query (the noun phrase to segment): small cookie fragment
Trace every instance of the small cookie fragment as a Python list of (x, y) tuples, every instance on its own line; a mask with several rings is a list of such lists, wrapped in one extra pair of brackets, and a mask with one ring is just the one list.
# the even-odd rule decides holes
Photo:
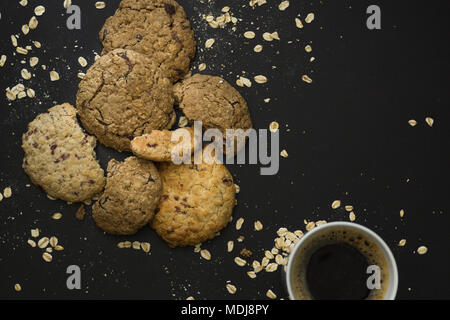
[(78, 209), (76, 212), (75, 216), (78, 220), (82, 221), (84, 219), (86, 212), (85, 206), (82, 204)]
[(108, 172), (105, 190), (101, 197), (93, 206), (92, 215), (98, 227), (110, 234), (125, 235), (130, 235), (135, 233), (152, 219), (161, 194), (161, 181), (159, 173), (154, 164), (150, 161), (133, 157), (128, 157), (124, 162), (120, 162), (113, 159), (109, 161), (107, 170)]
[(69, 104), (65, 103), (51, 108), (45, 113), (38, 115), (28, 126), (28, 131), (22, 135), (22, 145), (25, 155), (22, 166), (33, 183), (43, 188), (49, 196), (71, 202), (79, 202), (88, 200), (103, 189), (105, 182), (104, 173), (96, 159), (95, 149), (97, 139), (84, 133), (77, 121), (75, 108)]
[[(149, 133), (135, 138), (131, 141), (131, 149), (134, 154), (139, 157), (158, 162), (169, 162), (176, 156), (175, 152), (178, 151), (180, 159), (183, 157), (183, 151), (186, 150), (189, 152), (189, 160), (196, 146), (194, 136), (194, 132), (193, 128), (189, 127), (187, 128), (180, 128), (174, 131), (164, 130), (153, 130)], [(172, 142), (172, 136), (176, 134), (179, 138), (176, 142)], [(198, 146), (201, 141), (197, 141)]]

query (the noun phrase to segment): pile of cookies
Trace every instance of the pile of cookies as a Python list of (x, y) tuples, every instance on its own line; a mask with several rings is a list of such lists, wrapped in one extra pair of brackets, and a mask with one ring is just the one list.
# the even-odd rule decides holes
[[(67, 103), (50, 108), (47, 113), (39, 114), (28, 126), (28, 131), (23, 134), (24, 169), (35, 185), (41, 186), (49, 196), (71, 202), (81, 202), (98, 198), (92, 207), (93, 217), (97, 225), (107, 233), (121, 235), (132, 235), (148, 223), (171, 247), (196, 245), (214, 237), (230, 221), (235, 202), (235, 187), (232, 176), (223, 164), (189, 164), (176, 165), (171, 162), (171, 129), (176, 121), (175, 104), (181, 110), (189, 121), (202, 121), (204, 129), (216, 128), (225, 133), (226, 129), (250, 129), (252, 124), (246, 102), (234, 88), (220, 77), (198, 74), (187, 77), (196, 46), (194, 34), (183, 8), (173, 0), (123, 0), (114, 15), (108, 18), (99, 34), (104, 49), (101, 55), (89, 69), (79, 85), (75, 108)], [(108, 147), (135, 154), (121, 162), (112, 159), (108, 164), (106, 177), (95, 156), (96, 140)], [(84, 133), (77, 120), (77, 114), (86, 131), (94, 136)]]

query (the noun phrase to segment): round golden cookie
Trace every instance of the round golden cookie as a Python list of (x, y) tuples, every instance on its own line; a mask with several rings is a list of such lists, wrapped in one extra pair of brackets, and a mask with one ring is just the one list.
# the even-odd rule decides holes
[(50, 108), (46, 113), (39, 114), (33, 121), (29, 123), (27, 132), (22, 135), (22, 147), (24, 151), (23, 167), (33, 183), (43, 188), (49, 196), (71, 202), (79, 202), (88, 200), (102, 191), (105, 184), (104, 172), (97, 161), (94, 149), (96, 145), (95, 137), (87, 135), (78, 124), (75, 107), (67, 103)]
[(142, 227), (148, 223), (152, 218), (161, 195), (161, 181), (159, 173), (154, 164), (150, 161), (133, 157), (129, 157), (123, 162), (119, 162), (113, 159), (108, 164), (108, 172), (105, 190), (101, 197), (93, 206), (93, 217), (98, 227), (110, 234), (129, 235), (136, 233)]
[(194, 34), (183, 8), (176, 2), (172, 0), (123, 0), (114, 15), (108, 18), (98, 35), (104, 47), (103, 54), (117, 48), (131, 49), (148, 56), (162, 68), (167, 76), (174, 82), (178, 80), (189, 71), (190, 61), (194, 58), (196, 45)]
[(176, 118), (173, 106), (172, 84), (162, 73), (157, 65), (144, 56), (131, 50), (117, 49), (97, 59), (87, 72), (80, 84), (76, 103), (79, 116), (82, 123), (87, 131), (96, 135), (99, 141), (105, 145), (121, 151), (130, 151), (130, 141), (135, 137), (151, 131), (153, 129), (166, 129), (172, 126)]
[(167, 242), (170, 247), (196, 245), (216, 236), (218, 232), (226, 226), (230, 220), (235, 203), (235, 188), (232, 176), (223, 164), (189, 164), (177, 165), (170, 163), (160, 163), (158, 167), (161, 176), (163, 187), (162, 196), (151, 225), (162, 238)]

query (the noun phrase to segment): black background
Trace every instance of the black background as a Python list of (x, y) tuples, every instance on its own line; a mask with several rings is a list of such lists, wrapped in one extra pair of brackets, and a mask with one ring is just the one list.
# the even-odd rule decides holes
[[(400, 279), (398, 299), (450, 298), (449, 211), (449, 159), (449, 90), (448, 1), (291, 1), (290, 7), (284, 12), (277, 10), (278, 0), (252, 10), (246, 1), (179, 1), (185, 8), (198, 40), (198, 53), (192, 65), (194, 69), (203, 61), (208, 65), (204, 73), (220, 75), (234, 85), (237, 76), (265, 75), (269, 80), (267, 84), (238, 89), (248, 102), (255, 128), (266, 128), (274, 119), (280, 123), (280, 145), (289, 152), (289, 158), (280, 160), (280, 172), (275, 176), (259, 176), (259, 165), (228, 166), (241, 189), (233, 218), (245, 217), (242, 231), (236, 231), (233, 224), (222, 231), (220, 236), (202, 246), (212, 253), (212, 261), (204, 261), (192, 248), (170, 249), (149, 227), (130, 237), (105, 236), (94, 224), (90, 216), (81, 222), (73, 217), (79, 205), (49, 200), (40, 188), (24, 186), (30, 182), (22, 168), (21, 135), (30, 121), (56, 103), (69, 102), (74, 105), (78, 81), (77, 72), (85, 70), (78, 65), (77, 58), (83, 55), (92, 65), (94, 54), (102, 51), (97, 35), (106, 18), (114, 13), (119, 1), (108, 0), (106, 9), (96, 10), (93, 1), (72, 1), (81, 7), (82, 19), (81, 30), (67, 30), (66, 24), (67, 15), (61, 1), (30, 0), (26, 8), (11, 0), (0, 3), (0, 53), (9, 56), (6, 65), (0, 69), (1, 90), (21, 82), (36, 90), (36, 98), (9, 102), (4, 94), (0, 95), (1, 152), (0, 188), (12, 186), (13, 196), (0, 202), (0, 298), (109, 298), (184, 299), (190, 295), (198, 299), (266, 299), (265, 293), (269, 288), (284, 298), (280, 272), (259, 274), (255, 280), (246, 275), (247, 268), (238, 267), (232, 260), (243, 247), (254, 251), (252, 259), (262, 260), (264, 250), (272, 248), (277, 228), (304, 229), (304, 220), (349, 220), (345, 209), (331, 210), (330, 205), (336, 198), (354, 206), (358, 222), (373, 229), (385, 239), (397, 259)], [(42, 42), (42, 49), (34, 49), (27, 57), (38, 56), (49, 70), (33, 69), (35, 76), (29, 81), (21, 80), (20, 73), (22, 56), (15, 54), (10, 39), (11, 34), (21, 34), (20, 28), (33, 14), (34, 7), (43, 3), (47, 11), (39, 20), (39, 27), (19, 39), (19, 45), (24, 46), (35, 40)], [(40, 249), (32, 248), (26, 243), (31, 229), (38, 227), (45, 236), (56, 235), (66, 250), (54, 253), (52, 263), (42, 261)], [(230, 25), (223, 29), (211, 29), (201, 18), (202, 13), (217, 16), (224, 5), (229, 5), (234, 16), (242, 19), (233, 33)], [(371, 4), (380, 5), (382, 13), (382, 30), (371, 31), (366, 28), (366, 7)], [(72, 264), (79, 265), (82, 271), (82, 291), (66, 289), (66, 267)], [(115, 244), (125, 240), (149, 241), (152, 247), (150, 256), (132, 249), (118, 249)], [(103, 167), (111, 157), (121, 159), (127, 156), (99, 145), (97, 151)], [(315, 12), (316, 20), (302, 29), (295, 28), (294, 18), (299, 14), (303, 20), (308, 12)], [(226, 242), (241, 235), (246, 237), (243, 243), (235, 243), (235, 252), (226, 253)], [(262, 32), (278, 31), (281, 40), (268, 43), (262, 39)], [(54, 69), (60, 73), (61, 80), (51, 83), (47, 72)], [(229, 279), (239, 290), (231, 296), (224, 287)], [(420, 244), (429, 247), (427, 255), (419, 256), (415, 251)], [(252, 40), (244, 39), (242, 33), (252, 29), (258, 36)], [(264, 231), (253, 232), (253, 221), (262, 220)], [(204, 42), (209, 38), (217, 39), (212, 49), (204, 50)], [(315, 81), (308, 85), (301, 80), (302, 74), (308, 74)], [(55, 212), (63, 212), (63, 218), (57, 222), (50, 217)], [(427, 115), (436, 120), (432, 129), (425, 122)], [(262, 53), (253, 53), (256, 43), (264, 46)], [(395, 246), (402, 237), (408, 240), (405, 247)], [(310, 43), (314, 52), (307, 54), (303, 48)], [(18, 282), (23, 290), (16, 293), (12, 287)], [(410, 118), (418, 121), (416, 128), (408, 125)], [(406, 212), (403, 220), (398, 216), (402, 207)], [(317, 59), (309, 63), (309, 56)]]

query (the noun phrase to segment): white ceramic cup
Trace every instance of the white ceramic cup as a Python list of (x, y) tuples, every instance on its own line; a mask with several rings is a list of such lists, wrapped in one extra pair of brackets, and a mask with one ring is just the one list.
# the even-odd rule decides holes
[(398, 272), (396, 263), (393, 255), (387, 244), (383, 241), (381, 237), (371, 230), (361, 225), (355, 223), (340, 221), (336, 222), (332, 222), (319, 226), (305, 234), (297, 243), (290, 254), (287, 265), (285, 269), (285, 284), (290, 299), (295, 301), (296, 297), (293, 286), (293, 266), (298, 259), (302, 259), (302, 250), (299, 250), (303, 247), (316, 236), (324, 233), (329, 232), (333, 229), (339, 229), (346, 228), (361, 234), (369, 240), (372, 240), (382, 253), (386, 262), (388, 273), (388, 283), (382, 298), (384, 300), (394, 300), (396, 296), (398, 285)]

